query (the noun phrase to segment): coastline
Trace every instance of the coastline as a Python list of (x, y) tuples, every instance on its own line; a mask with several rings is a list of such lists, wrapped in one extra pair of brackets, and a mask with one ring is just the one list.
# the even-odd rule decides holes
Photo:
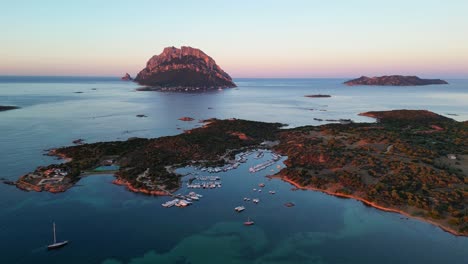
[(29, 192), (29, 191), (42, 192), (44, 191), (52, 193), (60, 193), (65, 192), (70, 188), (74, 186), (74, 184), (63, 184), (58, 186), (56, 185), (45, 184), (41, 186), (34, 185), (24, 181), (23, 178), (27, 175), (23, 175), (16, 181), (15, 185), (18, 189)]
[(414, 216), (406, 212), (399, 209), (391, 208), (379, 205), (374, 202), (370, 201), (358, 196), (349, 195), (341, 193), (334, 192), (329, 190), (316, 188), (311, 186), (303, 186), (295, 182), (284, 176), (278, 174), (269, 177), (272, 178), (277, 178), (282, 180), (292, 185), (298, 189), (317, 191), (333, 196), (344, 198), (353, 199), (359, 201), (368, 206), (387, 212), (397, 213), (404, 216), (434, 225), (447, 232), (455, 236), (467, 236), (467, 234), (463, 234), (453, 229), (442, 224), (429, 219), (417, 216)]
[(159, 196), (169, 196), (171, 195), (167, 192), (161, 191), (154, 191), (156, 190), (151, 191), (143, 188), (137, 188), (133, 186), (130, 182), (118, 178), (112, 181), (112, 183), (116, 185), (125, 186), (127, 190), (132, 191), (130, 192), (140, 193), (148, 195)]
[(57, 150), (58, 149), (54, 148), (47, 151), (49, 152), (45, 155), (58, 157), (66, 162), (63, 163), (67, 163), (72, 161), (72, 158), (69, 157), (62, 153), (57, 152)]

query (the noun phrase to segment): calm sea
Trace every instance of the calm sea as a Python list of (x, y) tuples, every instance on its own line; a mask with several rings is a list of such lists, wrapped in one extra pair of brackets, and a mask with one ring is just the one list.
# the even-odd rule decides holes
[[(453, 236), (429, 224), (373, 209), (353, 200), (335, 198), (318, 192), (291, 190), (292, 186), (279, 180), (268, 181), (264, 177), (270, 170), (251, 175), (247, 168), (262, 161), (252, 158), (237, 170), (218, 174), (224, 183), (221, 189), (199, 191), (205, 196), (192, 207), (166, 209), (160, 206), (168, 198), (152, 197), (128, 192), (122, 187), (111, 184), (112, 175), (91, 176), (81, 180), (77, 186), (62, 194), (23, 192), (11, 186), (0, 184), (0, 263), (204, 263), (468, 263), (468, 238)], [(59, 161), (43, 155), (45, 149), (68, 145), (75, 139), (82, 138), (88, 142), (122, 140), (132, 137), (154, 137), (177, 134), (186, 129), (199, 126), (197, 120), (208, 118), (236, 118), (287, 123), (292, 127), (323, 124), (313, 119), (352, 119), (363, 123), (374, 120), (356, 115), (363, 111), (398, 109), (427, 109), (458, 120), (468, 120), (468, 80), (448, 80), (450, 85), (415, 87), (348, 87), (341, 84), (345, 79), (235, 79), (239, 87), (205, 94), (185, 94), (134, 91), (138, 85), (113, 78), (47, 77), (0, 77), (0, 105), (17, 105), (22, 109), (0, 112), (0, 177), (14, 180), (38, 166)], [(68, 246), (58, 251), (48, 252), (45, 247), (52, 242), (52, 221), (57, 223), (58, 240), (71, 240)], [(233, 207), (244, 204), (242, 197), (260, 198), (258, 206), (247, 202), (245, 211), (239, 214), (233, 211)], [(306, 94), (331, 94), (332, 98), (305, 98)], [(264, 193), (252, 192), (261, 181), (266, 184)], [(248, 228), (241, 224), (250, 216), (257, 224)], [(196, 118), (194, 122), (182, 122), (177, 119), (186, 116)], [(296, 207), (286, 208), (284, 202), (294, 202)], [(276, 190), (276, 195), (269, 195), (266, 190)], [(147, 118), (137, 118), (137, 114), (145, 114)]]

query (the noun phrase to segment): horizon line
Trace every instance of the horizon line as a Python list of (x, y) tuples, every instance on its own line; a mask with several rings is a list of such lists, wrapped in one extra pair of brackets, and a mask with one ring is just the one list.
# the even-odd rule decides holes
[[(368, 75), (363, 75), (351, 77), (336, 76), (324, 77), (232, 77), (233, 80), (238, 79), (350, 79), (357, 78), (365, 76), (367, 77), (388, 76), (396, 75), (407, 76), (415, 76), (419, 77), (418, 75), (396, 74), (387, 74), (383, 75), (378, 75), (374, 76)], [(32, 75), (10, 74), (0, 74), (0, 77), (58, 77), (56, 78), (63, 77), (88, 78), (114, 78), (119, 79), (123, 76), (111, 75)], [(442, 77), (429, 77), (432, 78), (440, 78), (456, 80), (459, 79), (468, 79), (468, 76), (462, 77)], [(423, 78), (430, 78), (428, 77), (420, 77)]]

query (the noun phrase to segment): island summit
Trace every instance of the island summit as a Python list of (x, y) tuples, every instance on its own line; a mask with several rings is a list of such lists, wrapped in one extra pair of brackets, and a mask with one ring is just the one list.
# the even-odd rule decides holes
[(165, 48), (161, 54), (153, 56), (147, 63), (146, 67), (138, 73), (135, 79), (136, 82), (147, 87), (138, 89), (141, 90), (172, 91), (204, 91), (236, 87), (231, 77), (219, 67), (212, 58), (199, 49), (182, 46), (181, 48), (169, 47)]

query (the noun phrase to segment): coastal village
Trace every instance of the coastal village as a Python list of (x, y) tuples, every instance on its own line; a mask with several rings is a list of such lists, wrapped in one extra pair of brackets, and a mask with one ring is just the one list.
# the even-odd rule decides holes
[(27, 174), (23, 176), (16, 182), (16, 186), (21, 189), (28, 191), (35, 191), (39, 192), (43, 191), (47, 191), (55, 193), (59, 192), (63, 192), (69, 188), (74, 184), (68, 176), (70, 172), (65, 169), (61, 168), (43, 168), (39, 167), (36, 171)]

